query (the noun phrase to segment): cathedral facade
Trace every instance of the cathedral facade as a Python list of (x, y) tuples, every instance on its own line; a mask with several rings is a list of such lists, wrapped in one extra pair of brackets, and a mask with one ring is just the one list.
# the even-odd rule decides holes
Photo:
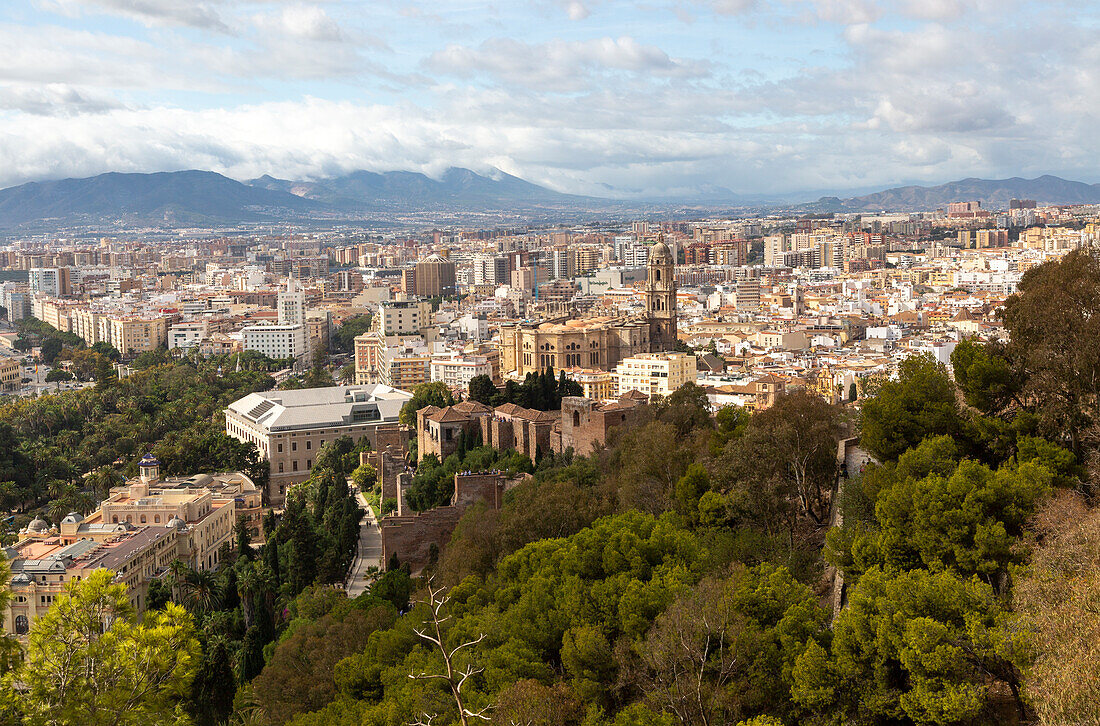
[(536, 323), (505, 326), (501, 330), (501, 370), (521, 378), (532, 372), (539, 372), (551, 367), (557, 370), (576, 367), (611, 371), (623, 359), (637, 354), (673, 350), (677, 341), (675, 261), (669, 246), (663, 240), (657, 242), (649, 252), (645, 290), (646, 311), (642, 316), (620, 318), (598, 317), (577, 319), (566, 316), (540, 321)]

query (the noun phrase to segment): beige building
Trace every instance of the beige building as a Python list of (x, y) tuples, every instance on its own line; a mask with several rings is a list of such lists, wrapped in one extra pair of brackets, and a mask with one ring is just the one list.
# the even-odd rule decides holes
[(420, 333), (421, 329), (431, 324), (431, 305), (428, 301), (416, 300), (403, 300), (401, 301), (384, 301), (379, 304), (377, 314), (377, 323), (374, 327), (384, 336), (407, 335), (416, 335)]
[(440, 297), (447, 297), (455, 295), (456, 269), (455, 263), (436, 254), (428, 257), (416, 263), (415, 270), (415, 294), (425, 298)]
[(615, 398), (616, 385), (614, 372), (591, 369), (564, 369), (565, 375), (570, 379), (578, 383), (582, 388), (584, 398), (596, 401), (601, 401)]
[(345, 435), (357, 441), (365, 436), (374, 442), (377, 428), (382, 425), (396, 423), (402, 406), (413, 396), (408, 392), (382, 385), (332, 387), (252, 393), (226, 407), (226, 433), (238, 440), (255, 443), (261, 457), (269, 461), (270, 469), (268, 503), (274, 506), (282, 505), (288, 487), (307, 479), (320, 446)]
[(22, 377), (21, 368), (18, 359), (5, 357), (0, 357), (0, 391), (7, 392), (15, 391), (20, 389)]
[[(84, 579), (98, 569), (109, 569), (117, 573), (116, 581), (126, 584), (129, 602), (139, 614), (145, 610), (150, 580), (166, 572), (172, 561), (180, 558), (181, 533), (173, 527), (161, 526), (134, 527), (125, 523), (98, 527), (79, 539), (71, 541), (61, 536), (44, 521), (36, 518), (31, 524), (25, 537), (14, 546), (6, 549), (13, 575), (9, 586), (12, 593), (12, 601), (4, 617), (5, 632), (10, 635), (25, 636), (36, 619), (47, 611), (54, 601), (64, 594), (66, 585), (71, 581)], [(66, 520), (80, 515), (70, 514)]]
[(108, 332), (105, 340), (123, 355), (127, 357), (154, 350), (162, 346), (167, 346), (169, 325), (171, 321), (169, 317), (158, 317), (146, 318), (134, 316), (135, 317), (112, 317), (107, 319)]
[(159, 462), (147, 455), (140, 463), (141, 476), (124, 487), (113, 490), (110, 497), (101, 503), (99, 511), (91, 515), (85, 520), (71, 524), (68, 529), (62, 521), (61, 535), (79, 538), (81, 525), (100, 523), (175, 527), (182, 533), (181, 558), (197, 569), (213, 569), (220, 561), (219, 548), (225, 543), (232, 541), (235, 522), (235, 497), (219, 497), (211, 490), (202, 486), (161, 486)]
[(619, 363), (615, 370), (616, 388), (616, 396), (621, 396), (630, 391), (638, 391), (651, 397), (656, 395), (667, 396), (686, 383), (694, 383), (697, 378), (696, 358), (692, 355), (680, 352), (642, 354), (628, 358)]
[(636, 318), (619, 318), (601, 317), (578, 319), (563, 317), (532, 324), (521, 324), (501, 327), (501, 366), (505, 374), (517, 378), (552, 367), (556, 370), (576, 367), (611, 371), (623, 360), (637, 354), (673, 350), (677, 341), (675, 264), (670, 248), (661, 240), (649, 250), (645, 288), (646, 312)]
[(12, 567), (12, 603), (4, 617), (5, 632), (17, 636), (25, 636), (36, 619), (48, 610), (70, 581), (84, 579), (96, 570), (107, 569), (116, 573), (115, 581), (126, 585), (129, 601), (139, 615), (147, 606), (149, 582), (164, 575), (173, 561), (180, 560), (199, 570), (216, 568), (224, 545), (232, 543), (236, 513), (260, 516), (260, 493), (244, 474), (198, 475), (187, 479), (161, 480), (157, 460), (147, 456), (141, 463), (141, 477), (113, 490), (98, 510), (85, 518), (73, 511), (53, 527), (37, 517), (21, 533), (18, 543), (4, 551)]

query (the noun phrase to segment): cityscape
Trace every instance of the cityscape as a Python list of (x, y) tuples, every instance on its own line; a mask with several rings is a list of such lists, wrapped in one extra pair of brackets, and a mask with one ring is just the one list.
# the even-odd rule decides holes
[[(0, 76), (0, 422), (0, 723), (54, 726), (471, 726), (944, 726), (1100, 724), (1100, 614), (1100, 183), (1091, 160), (1090, 43), (1078, 26), (1056, 35), (1069, 3), (1001, 9), (982, 2), (616, 2), (456, 3), (18, 0), (0, 19), (15, 51)], [(1025, 27), (1051, 54), (1005, 54)], [(956, 43), (970, 29), (989, 46), (968, 54)], [(1011, 110), (993, 107), (996, 91), (1017, 94)]]

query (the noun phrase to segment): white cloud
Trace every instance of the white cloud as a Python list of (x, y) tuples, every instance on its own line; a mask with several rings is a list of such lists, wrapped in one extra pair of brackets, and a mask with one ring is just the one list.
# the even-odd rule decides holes
[(340, 42), (348, 40), (337, 22), (330, 17), (324, 9), (315, 5), (295, 4), (285, 7), (275, 15), (259, 15), (255, 17), (255, 24), (261, 32), (274, 33), (284, 37), (315, 42)]
[(507, 38), (489, 40), (474, 48), (455, 44), (434, 53), (426, 60), (425, 67), (434, 72), (466, 78), (486, 75), (507, 84), (534, 90), (569, 92), (588, 87), (596, 77), (604, 78), (608, 72), (624, 72), (658, 78), (698, 78), (708, 74), (705, 65), (699, 62), (673, 58), (659, 47), (641, 44), (632, 38), (624, 36), (616, 39), (608, 37), (583, 41), (554, 41), (538, 44), (530, 44)]
[(102, 13), (122, 16), (149, 25), (172, 26), (183, 26), (228, 33), (229, 28), (215, 8), (216, 3), (199, 0), (39, 0), (38, 4), (44, 8), (75, 16), (83, 14)]

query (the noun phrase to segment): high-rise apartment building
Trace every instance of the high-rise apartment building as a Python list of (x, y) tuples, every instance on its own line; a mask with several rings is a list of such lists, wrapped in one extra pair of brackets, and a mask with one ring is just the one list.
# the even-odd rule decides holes
[(29, 288), (32, 295), (41, 294), (53, 297), (64, 297), (72, 294), (70, 271), (68, 267), (50, 268), (33, 267), (29, 271)]
[(417, 263), (415, 267), (415, 294), (426, 298), (439, 297), (449, 297), (456, 294), (456, 267), (454, 262), (437, 254), (434, 254)]

